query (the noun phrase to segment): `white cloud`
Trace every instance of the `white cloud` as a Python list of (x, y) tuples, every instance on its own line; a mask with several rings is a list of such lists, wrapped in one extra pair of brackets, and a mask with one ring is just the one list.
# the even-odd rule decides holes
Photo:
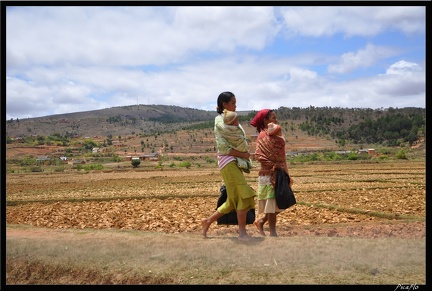
[(417, 64), (401, 60), (392, 65), (387, 69), (386, 74), (408, 75), (410, 75), (420, 73), (422, 74), (422, 68)]
[(223, 91), (233, 91), (237, 97), (237, 110), (257, 110), (264, 108), (323, 106), (342, 107), (404, 107), (398, 104), (423, 108), (425, 101), (425, 70), (421, 67), (425, 60), (425, 8), (420, 6), (388, 7), (301, 7), (291, 6), (205, 7), (185, 6), (173, 7), (139, 6), (133, 7), (30, 6), (6, 9), (6, 118), (22, 118), (89, 110), (136, 104), (164, 104), (210, 110), (215, 110), (217, 95)]
[(405, 6), (396, 7), (356, 6), (339, 7), (331, 6), (318, 6), (314, 7), (309, 6), (305, 7), (285, 7), (280, 10), (285, 22), (285, 26), (290, 36), (308, 36), (319, 37), (323, 36), (330, 37), (337, 33), (341, 33), (348, 37), (359, 36), (371, 36), (376, 35), (388, 29), (395, 29), (403, 31), (405, 33), (424, 33), (425, 29), (425, 25), (424, 21), (426, 13), (425, 7)]
[(351, 72), (356, 69), (361, 68), (366, 68), (372, 66), (384, 58), (392, 56), (398, 53), (389, 48), (377, 46), (369, 43), (365, 48), (361, 48), (356, 52), (351, 52), (345, 53), (341, 56), (338, 64), (333, 65), (329, 65), (328, 70), (331, 73), (344, 73)]

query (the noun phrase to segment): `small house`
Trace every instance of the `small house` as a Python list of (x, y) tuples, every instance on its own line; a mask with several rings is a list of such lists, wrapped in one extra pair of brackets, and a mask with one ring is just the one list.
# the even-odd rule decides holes
[(51, 159), (47, 156), (38, 156), (38, 158), (36, 160), (37, 164), (41, 164), (45, 165), (49, 163), (50, 163)]
[(154, 160), (152, 161), (159, 160), (159, 153), (153, 153), (149, 154), (149, 160)]
[(143, 155), (139, 156), (139, 159), (142, 160), (146, 160), (155, 161), (159, 160), (159, 158), (160, 154), (158, 153), (151, 153), (147, 155)]

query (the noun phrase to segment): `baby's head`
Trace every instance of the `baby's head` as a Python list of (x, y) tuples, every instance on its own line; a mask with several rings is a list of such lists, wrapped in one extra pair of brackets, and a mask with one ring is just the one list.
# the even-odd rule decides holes
[(237, 125), (238, 127), (239, 123), (238, 120), (238, 116), (236, 112), (227, 110), (228, 109), (224, 109), (223, 114), (223, 119), (225, 124), (230, 125)]
[(280, 125), (276, 124), (272, 122), (267, 125), (269, 135), (276, 135), (280, 136), (282, 135), (281, 130), (281, 129)]

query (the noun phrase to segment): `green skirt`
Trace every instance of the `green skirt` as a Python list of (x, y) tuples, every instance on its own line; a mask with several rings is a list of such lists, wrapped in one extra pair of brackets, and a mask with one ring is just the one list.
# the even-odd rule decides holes
[(247, 183), (242, 170), (238, 167), (236, 161), (232, 161), (225, 166), (221, 171), (222, 176), (227, 190), (227, 200), (222, 205), (217, 208), (217, 211), (225, 214), (230, 212), (233, 210), (247, 210), (255, 208), (255, 202), (254, 198), (256, 195), (256, 193)]

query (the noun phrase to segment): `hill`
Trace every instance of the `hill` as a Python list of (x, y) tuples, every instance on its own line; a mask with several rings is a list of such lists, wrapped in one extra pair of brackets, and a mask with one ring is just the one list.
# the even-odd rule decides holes
[[(120, 136), (140, 134), (145, 135), (160, 134), (166, 132), (174, 132), (181, 129), (206, 128), (212, 128), (216, 112), (168, 105), (131, 105), (90, 111), (53, 115), (42, 117), (11, 120), (6, 121), (6, 136), (11, 137), (40, 136), (58, 135), (67, 137), (90, 136)], [(315, 107), (311, 106), (307, 108), (292, 108), (282, 107), (275, 109), (280, 123), (292, 129), (296, 127), (312, 136), (329, 136), (333, 139), (350, 138), (350, 135), (345, 135), (345, 131), (356, 125), (362, 125), (356, 131), (365, 127), (372, 128), (372, 120), (387, 123), (391, 121), (396, 130), (410, 130), (415, 126), (417, 131), (425, 132), (425, 118), (426, 112), (424, 108), (406, 108), (398, 109), (392, 108), (384, 109)], [(243, 125), (248, 124), (256, 112), (251, 110), (238, 112)], [(390, 116), (392, 120), (383, 120)], [(374, 135), (380, 135), (379, 131)]]
[(6, 128), (6, 135), (10, 137), (21, 137), (34, 135), (47, 136), (57, 133), (63, 136), (73, 137), (82, 136), (117, 136), (134, 135), (135, 133), (150, 134), (175, 130), (204, 121), (213, 121), (216, 113), (208, 111), (176, 106), (158, 105), (134, 105), (130, 106), (114, 107), (105, 109), (72, 113), (53, 115), (42, 117), (12, 120), (7, 121)]
[[(215, 112), (175, 106), (157, 105), (137, 105), (110, 108), (99, 110), (55, 115), (43, 117), (6, 121), (7, 158), (30, 155), (63, 155), (76, 158), (91, 154), (93, 148), (100, 148), (100, 152), (92, 155), (101, 157), (117, 155), (121, 157), (130, 155), (137, 156), (160, 152), (178, 155), (201, 155), (212, 156), (216, 153), (213, 131)], [(424, 140), (426, 128), (425, 109), (421, 108), (383, 109), (331, 108), (311, 108), (292, 108), (280, 107), (276, 112), (286, 138), (287, 151), (299, 152), (323, 150), (349, 150), (363, 148), (374, 148), (384, 146), (397, 147), (409, 145), (422, 152), (425, 152)], [(255, 151), (254, 137), (257, 130), (248, 124), (256, 112), (252, 111), (239, 112), (240, 120), (250, 141), (250, 150)]]

